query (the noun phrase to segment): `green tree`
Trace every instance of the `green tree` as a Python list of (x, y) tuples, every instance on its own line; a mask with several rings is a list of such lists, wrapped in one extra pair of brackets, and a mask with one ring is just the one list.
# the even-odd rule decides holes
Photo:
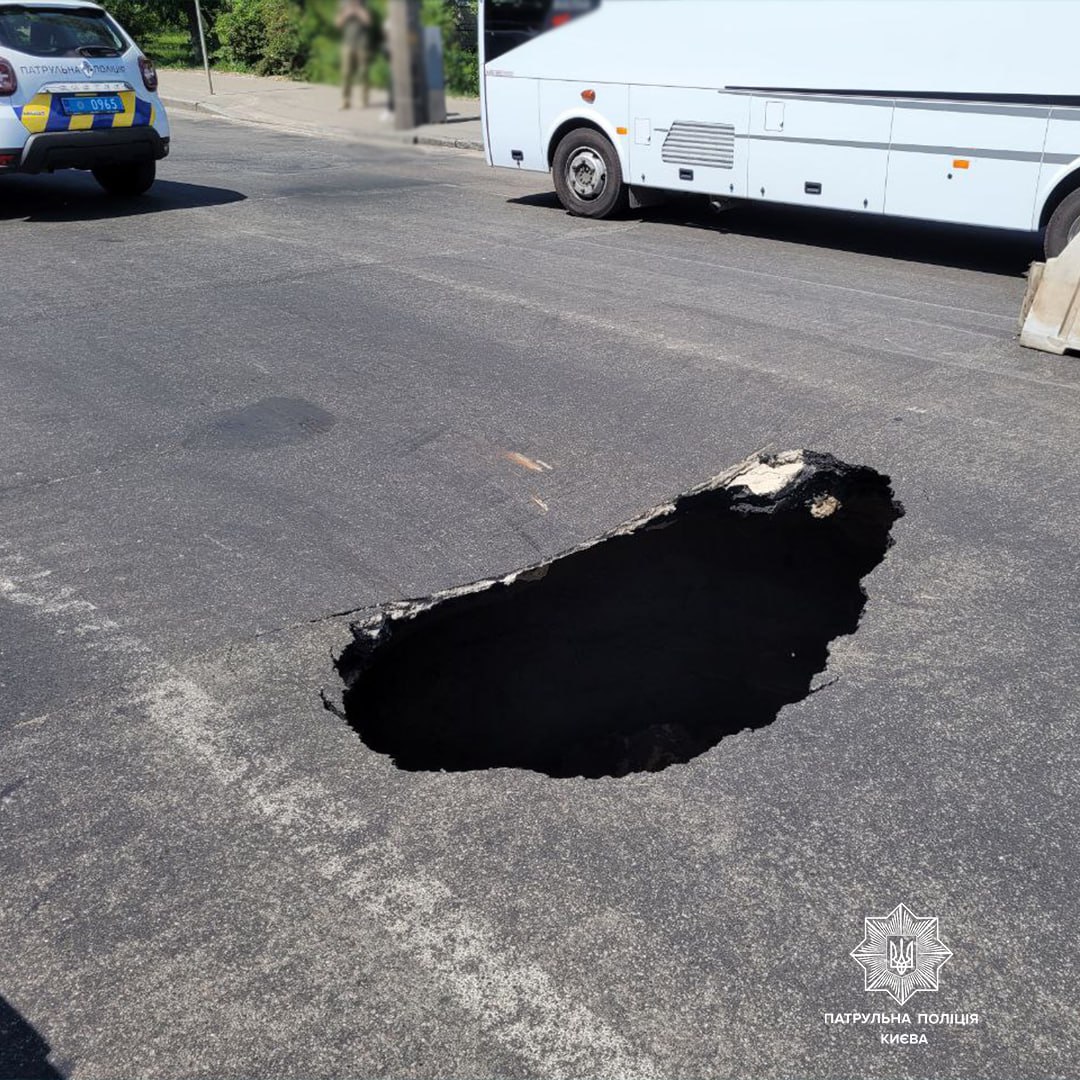
[[(138, 43), (145, 43), (152, 35), (167, 31), (187, 31), (189, 42), (189, 60), (193, 63), (200, 62), (199, 35), (194, 0), (103, 0), (103, 5), (121, 24)], [(214, 24), (218, 13), (225, 4), (225, 0), (201, 0), (202, 13), (208, 34), (208, 48), (213, 49), (216, 43), (213, 32)]]
[(159, 32), (163, 28), (165, 13), (162, 9), (169, 5), (148, 2), (144, 0), (106, 0), (105, 7), (133, 38), (138, 42), (145, 41), (151, 34)]
[(261, 75), (296, 75), (302, 73), (309, 57), (311, 47), (309, 21), (303, 18), (299, 5), (292, 0), (230, 0), (216, 21), (215, 29), (220, 45), (220, 54), (227, 62), (250, 69)]

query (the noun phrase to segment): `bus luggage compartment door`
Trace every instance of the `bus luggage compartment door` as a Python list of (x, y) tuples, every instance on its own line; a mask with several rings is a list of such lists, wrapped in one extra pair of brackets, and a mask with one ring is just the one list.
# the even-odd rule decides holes
[(892, 107), (891, 100), (842, 101), (792, 97), (778, 99), (754, 95), (749, 130), (749, 194), (751, 198), (844, 210), (881, 212), (884, 206)]
[(966, 224), (1018, 229), (1032, 229), (1032, 217), (1047, 131), (1049, 109), (1037, 106), (955, 103), (897, 101), (889, 161), (886, 212), (890, 214)]
[(746, 195), (746, 163), (745, 140), (750, 98), (744, 95), (726, 94), (713, 90), (642, 86), (630, 86), (630, 117), (634, 136), (630, 149), (631, 183), (651, 188), (700, 192), (719, 196), (742, 197)]

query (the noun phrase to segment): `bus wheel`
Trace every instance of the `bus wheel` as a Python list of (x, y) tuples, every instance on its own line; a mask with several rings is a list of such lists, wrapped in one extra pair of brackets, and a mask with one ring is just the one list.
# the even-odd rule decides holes
[(566, 135), (560, 142), (554, 155), (553, 176), (558, 197), (567, 211), (573, 215), (597, 218), (608, 217), (624, 208), (627, 202), (627, 191), (622, 179), (620, 161), (614, 148), (605, 136), (591, 128), (579, 128)]
[(1069, 194), (1056, 208), (1047, 225), (1044, 240), (1044, 249), (1047, 259), (1059, 256), (1068, 244), (1080, 234), (1080, 189)]

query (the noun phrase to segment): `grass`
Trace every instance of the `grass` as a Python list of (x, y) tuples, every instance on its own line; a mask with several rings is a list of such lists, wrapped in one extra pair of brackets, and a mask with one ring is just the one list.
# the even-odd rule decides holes
[(145, 52), (158, 66), (173, 67), (190, 66), (194, 59), (191, 55), (188, 33), (181, 31), (167, 31), (151, 35), (141, 44)]
[[(159, 33), (147, 35), (141, 44), (144, 52), (161, 68), (179, 68), (186, 69), (202, 66), (200, 55), (191, 51), (189, 37), (187, 31), (164, 31)], [(250, 68), (244, 65), (228, 62), (211, 55), (211, 67), (217, 71), (246, 74), (251, 72)]]

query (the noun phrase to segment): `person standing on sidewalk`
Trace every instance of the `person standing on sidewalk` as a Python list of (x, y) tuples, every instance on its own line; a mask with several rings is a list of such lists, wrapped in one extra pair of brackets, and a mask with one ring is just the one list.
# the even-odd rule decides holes
[(343, 94), (342, 109), (351, 108), (353, 83), (359, 78), (361, 88), (361, 106), (368, 107), (370, 90), (368, 41), (372, 18), (365, 0), (339, 0), (336, 25), (342, 33), (342, 88)]

